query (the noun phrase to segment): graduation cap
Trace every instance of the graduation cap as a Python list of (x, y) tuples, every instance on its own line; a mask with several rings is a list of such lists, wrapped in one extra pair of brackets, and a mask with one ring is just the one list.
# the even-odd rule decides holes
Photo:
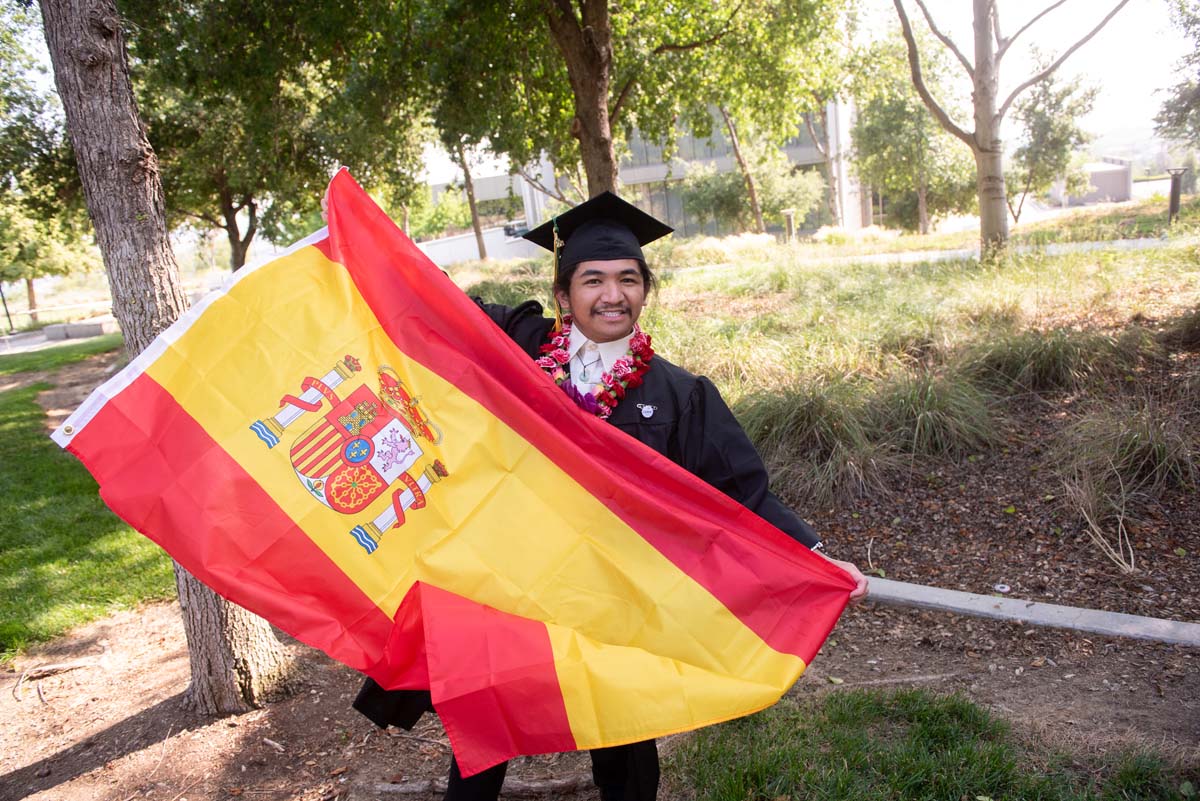
[(556, 254), (556, 273), (584, 261), (601, 260), (634, 259), (645, 264), (641, 247), (671, 233), (673, 229), (608, 190), (525, 233), (524, 238), (552, 252), (560, 245), (560, 249)]

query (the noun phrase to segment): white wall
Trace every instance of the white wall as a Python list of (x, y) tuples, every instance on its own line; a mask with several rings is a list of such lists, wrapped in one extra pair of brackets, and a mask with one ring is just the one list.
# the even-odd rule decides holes
[[(465, 261), (475, 260), (479, 258), (478, 245), (473, 231), (465, 234), (417, 243), (417, 247), (441, 268), (446, 266)], [(506, 236), (503, 227), (484, 230), (484, 242), (488, 257), (496, 259), (530, 258), (548, 252), (521, 237), (510, 238)]]

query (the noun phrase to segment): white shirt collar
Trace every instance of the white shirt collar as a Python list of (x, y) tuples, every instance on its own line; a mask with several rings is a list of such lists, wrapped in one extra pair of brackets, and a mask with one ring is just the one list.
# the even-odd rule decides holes
[(572, 326), (567, 348), (569, 354), (573, 359), (580, 355), (581, 351), (591, 344), (598, 350), (605, 373), (610, 372), (615, 362), (630, 350), (630, 341), (634, 335), (632, 330), (626, 337), (603, 343), (593, 343), (581, 332), (577, 326)]

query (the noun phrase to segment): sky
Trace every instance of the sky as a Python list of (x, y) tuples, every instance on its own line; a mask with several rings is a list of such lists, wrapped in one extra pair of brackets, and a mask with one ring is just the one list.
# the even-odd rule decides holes
[[(1153, 135), (1154, 119), (1165, 97), (1162, 91), (1176, 82), (1176, 64), (1188, 51), (1190, 44), (1171, 23), (1167, 0), (1132, 0), (1094, 37), (1059, 67), (1060, 76), (1083, 75), (1085, 82), (1100, 88), (1092, 113), (1083, 120), (1083, 128), (1099, 138), (1101, 144), (1148, 139)], [(1033, 74), (1028, 50), (1031, 43), (1046, 52), (1061, 53), (1090, 30), (1116, 5), (1116, 0), (1069, 0), (1023, 33), (1002, 64), (1001, 89), (1002, 97)], [(951, 37), (968, 59), (973, 60), (972, 0), (926, 0), (927, 7), (942, 31)], [(1052, 0), (999, 0), (1001, 33), (1009, 36), (1049, 4)], [(900, 29), (892, 0), (864, 0), (875, 24)], [(926, 24), (914, 0), (903, 0), (914, 26)], [(965, 113), (954, 115), (959, 125), (972, 123)]]

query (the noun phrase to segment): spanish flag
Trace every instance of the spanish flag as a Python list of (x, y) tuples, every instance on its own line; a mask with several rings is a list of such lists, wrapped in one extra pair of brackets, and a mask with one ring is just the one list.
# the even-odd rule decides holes
[(329, 186), (329, 225), (272, 261), (237, 272), (227, 287), (202, 300), (121, 372), (95, 391), (52, 436), (93, 472), (107, 505), (217, 592), (391, 689), (428, 689), (465, 775), (517, 755), (611, 746), (704, 726), (769, 707), (797, 680), (834, 624), (854, 586), (847, 575), (688, 472), (577, 406), (443, 274), (343, 170)]

